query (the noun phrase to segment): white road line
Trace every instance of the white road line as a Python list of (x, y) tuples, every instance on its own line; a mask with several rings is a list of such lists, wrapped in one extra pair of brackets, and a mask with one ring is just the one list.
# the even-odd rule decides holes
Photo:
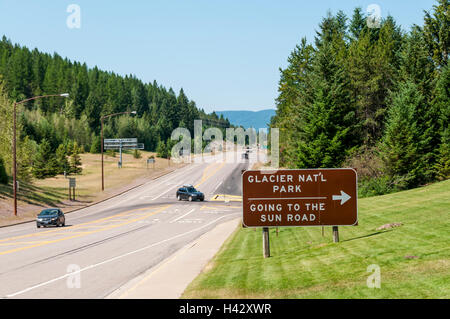
[[(167, 175), (163, 176), (163, 179), (157, 181), (155, 185), (152, 186), (155, 188), (162, 186), (167, 183), (180, 178), (181, 176), (178, 175), (189, 175), (191, 171), (195, 168), (196, 168), (194, 164), (193, 166), (185, 168), (187, 169), (185, 170), (182, 169), (177, 172), (178, 171), (173, 171), (173, 172)], [(135, 199), (140, 195), (142, 196), (143, 193), (147, 193), (148, 191), (147, 189), (143, 189), (139, 194), (126, 199), (118, 204), (122, 204), (123, 202)], [(163, 193), (156, 197), (151, 200), (154, 200), (160, 197), (170, 190), (170, 189), (174, 187), (171, 187)], [(146, 185), (151, 184), (151, 180), (150, 182), (145, 184)], [(177, 174), (172, 174), (172, 173), (176, 173)]]
[[(150, 200), (152, 200), (153, 201), (160, 198), (161, 197), (166, 194), (173, 190), (173, 189), (178, 187), (180, 185), (176, 183), (175, 184), (171, 186), (162, 193)], [(169, 179), (171, 180), (176, 179), (174, 178), (179, 176), (174, 176), (176, 177)], [(192, 167), (195, 168), (195, 166)]]
[[(153, 201), (161, 197), (167, 193), (171, 191), (175, 188), (178, 187), (179, 184), (175, 183), (175, 184), (167, 189), (162, 193), (150, 200), (152, 200)], [(180, 177), (177, 175), (170, 179), (171, 180), (173, 180)], [(195, 166), (191, 167), (192, 170), (197, 167), (194, 165)], [(187, 174), (183, 174), (184, 176), (189, 175)], [(186, 173), (188, 172), (183, 172)]]
[(187, 213), (169, 222), (172, 223), (173, 223), (186, 216), (196, 210), (195, 209), (195, 208), (191, 210)]
[(162, 193), (156, 197), (155, 197), (151, 199), (153, 201), (159, 198), (164, 195), (170, 191), (174, 188), (176, 188), (177, 185), (173, 185), (175, 186), (172, 186), (167, 189)]
[[(81, 209), (79, 212), (83, 212), (84, 210), (88, 210), (88, 214), (82, 214), (78, 216), (70, 216), (70, 221), (77, 220), (83, 218), (96, 214), (98, 211), (98, 209), (102, 209), (110, 208), (112, 205), (117, 208), (121, 206), (123, 203), (131, 201), (148, 192), (147, 188), (151, 183), (153, 187), (156, 188), (162, 185), (163, 183), (179, 177), (179, 175), (188, 175), (189, 172), (195, 168), (195, 165), (179, 168), (173, 171), (156, 179), (153, 179), (134, 189), (129, 190), (118, 196), (113, 197), (95, 205)], [(93, 210), (94, 208), (98, 208), (97, 210)], [(90, 209), (93, 212), (89, 212)]]
[(216, 222), (225, 217), (235, 215), (241, 213), (237, 213), (233, 214), (229, 214), (225, 216), (222, 216), (209, 223), (192, 230), (186, 232), (172, 237), (149, 245), (134, 251), (129, 252), (125, 254), (117, 256), (107, 260), (83, 268), (78, 271), (70, 273), (64, 275), (31, 287), (22, 290), (5, 296), (9, 298), (17, 296), (38, 288), (42, 287), (73, 275), (78, 274), (84, 271), (95, 268), (100, 266), (111, 262), (128, 256), (148, 249), (167, 242), (178, 238), (197, 231), (206, 227)]
[(214, 188), (214, 192), (216, 192), (216, 191), (223, 182), (224, 181), (220, 181), (216, 187)]

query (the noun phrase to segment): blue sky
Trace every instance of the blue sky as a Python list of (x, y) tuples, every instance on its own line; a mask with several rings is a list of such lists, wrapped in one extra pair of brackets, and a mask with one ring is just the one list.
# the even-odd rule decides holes
[[(121, 74), (134, 74), (145, 82), (156, 80), (167, 87), (172, 87), (177, 93), (182, 86), (190, 98), (207, 111), (240, 109), (251, 110), (274, 108), (279, 78), (279, 67), (284, 67), (289, 54), (303, 36), (312, 42), (319, 22), (329, 8), (333, 13), (341, 9), (350, 16), (354, 7), (358, 6), (365, 10), (372, 3), (380, 5), (382, 17), (392, 14), (405, 30), (414, 23), (423, 25), (423, 10), (430, 10), (435, 0), (395, 0), (347, 1), (317, 0), (313, 1), (289, 0), (149, 0), (145, 1), (63, 0), (44, 0), (34, 1), (0, 0), (0, 32), (16, 43), (51, 53), (56, 52), (62, 56)], [(66, 21), (69, 14), (66, 10), (71, 3), (81, 7), (81, 28), (67, 28)]]

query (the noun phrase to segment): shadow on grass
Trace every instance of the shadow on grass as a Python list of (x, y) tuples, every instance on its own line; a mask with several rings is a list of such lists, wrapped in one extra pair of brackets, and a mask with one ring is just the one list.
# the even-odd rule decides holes
[(393, 231), (392, 228), (391, 230), (379, 231), (366, 235), (357, 237), (344, 240), (340, 241), (341, 242), (346, 242), (360, 239), (364, 239), (366, 238), (375, 236), (381, 234)]
[[(42, 206), (56, 206), (68, 198), (67, 189), (63, 188), (51, 188), (39, 187), (34, 185), (30, 183), (22, 182), (19, 186), (18, 198), (19, 200), (31, 205)], [(12, 182), (7, 185), (0, 185), (0, 199), (12, 199), (13, 195)]]

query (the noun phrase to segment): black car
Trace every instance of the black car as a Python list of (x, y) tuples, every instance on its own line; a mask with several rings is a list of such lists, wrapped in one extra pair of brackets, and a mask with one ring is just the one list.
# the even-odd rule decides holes
[(181, 200), (185, 199), (191, 201), (197, 200), (204, 201), (204, 194), (195, 189), (192, 185), (185, 185), (177, 190), (176, 194), (177, 200)]
[(59, 209), (55, 208), (50, 208), (52, 209), (46, 209), (40, 212), (37, 217), (36, 221), (37, 225), (37, 228), (49, 226), (53, 225), (58, 227), (59, 226), (65, 226), (65, 217), (63, 212)]

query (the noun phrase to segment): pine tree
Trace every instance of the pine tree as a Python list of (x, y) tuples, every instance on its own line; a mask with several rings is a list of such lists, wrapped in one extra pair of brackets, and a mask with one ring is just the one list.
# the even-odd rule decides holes
[(96, 91), (92, 91), (89, 95), (85, 103), (84, 113), (87, 117), (89, 124), (90, 128), (94, 130), (99, 127), (100, 123), (100, 117), (102, 106), (100, 98)]
[(167, 149), (165, 144), (163, 140), (162, 142), (161, 139), (158, 143), (157, 150), (156, 148), (157, 156), (163, 158), (167, 158)]
[(62, 174), (65, 172), (69, 173), (70, 171), (70, 167), (69, 162), (67, 158), (67, 154), (65, 146), (62, 144), (60, 144), (56, 151), (56, 159), (58, 166), (58, 174)]
[(429, 53), (430, 56), (438, 67), (443, 67), (447, 65), (449, 56), (450, 40), (450, 34), (449, 30), (450, 26), (450, 0), (437, 0), (438, 4), (433, 6), (434, 10), (432, 14), (429, 12), (425, 12), (424, 23), (424, 33)]
[(446, 65), (441, 71), (437, 81), (432, 104), (434, 108), (440, 111), (438, 122), (439, 123), (440, 145), (437, 151), (436, 159), (436, 163), (434, 167), (436, 176), (440, 179), (446, 179), (450, 177), (450, 127), (449, 129), (450, 121), (450, 66)]
[(32, 172), (33, 160), (34, 156), (37, 151), (38, 147), (37, 143), (33, 140), (31, 140), (27, 135), (19, 140), (19, 143), (17, 149), (17, 174), (19, 179), (26, 182), (30, 182), (32, 178)]
[(144, 85), (136, 80), (135, 86), (131, 89), (132, 109), (133, 110), (137, 111), (137, 114), (144, 114), (148, 109), (149, 104), (148, 101)]
[(90, 151), (90, 153), (95, 154), (101, 153), (101, 137), (99, 136), (93, 135), (92, 140)]
[(137, 149), (136, 148), (133, 152), (133, 157), (136, 159), (140, 159), (142, 156), (141, 152)]
[(298, 125), (298, 129), (300, 133), (300, 142), (296, 153), (297, 157), (295, 162), (297, 167), (304, 168), (335, 167), (339, 167), (346, 156), (358, 144), (357, 137), (353, 134), (356, 130), (356, 122), (353, 102), (350, 94), (348, 77), (343, 66), (336, 59), (332, 43), (324, 43), (316, 56), (312, 78), (313, 85), (315, 89), (312, 103), (304, 107), (300, 112), (301, 116)]
[(444, 180), (450, 178), (450, 130), (447, 129), (442, 136), (442, 141), (438, 151), (436, 164), (434, 166), (434, 172), (436, 176), (439, 180)]
[(358, 40), (352, 42), (349, 48), (348, 59), (345, 60), (351, 81), (351, 89), (356, 105), (356, 109), (358, 120), (361, 124), (363, 141), (370, 146), (375, 145), (381, 136), (383, 131), (384, 118), (387, 107), (387, 100), (388, 92), (394, 88), (397, 75), (395, 65), (398, 64), (396, 53), (401, 44), (401, 36), (398, 28), (393, 20), (391, 18), (382, 24), (375, 38), (373, 29), (364, 28)]
[(171, 158), (172, 156), (172, 150), (175, 145), (178, 142), (176, 141), (175, 141), (170, 138), (169, 138), (166, 143), (166, 158)]
[[(149, 127), (137, 121), (131, 122), (133, 126), (129, 131), (135, 136), (143, 136), (147, 149), (154, 150), (159, 139), (166, 141), (174, 127), (178, 126), (181, 121), (191, 130), (193, 129), (193, 120), (197, 118), (207, 119), (212, 117), (197, 108), (194, 102), (189, 100), (182, 90), (178, 98), (172, 89), (167, 89), (157, 83), (144, 83), (134, 76), (120, 76), (112, 72), (102, 71), (95, 67), (89, 70), (85, 64), (64, 59), (56, 53), (52, 55), (42, 53), (35, 49), (31, 52), (26, 48), (14, 44), (4, 36), (0, 41), (0, 73), (4, 78), (5, 85), (8, 90), (6, 96), (13, 100), (39, 95), (70, 92), (70, 99), (53, 98), (49, 99), (40, 99), (23, 105), (23, 109), (27, 111), (22, 117), (25, 131), (19, 130), (21, 139), (28, 135), (30, 139), (39, 143), (46, 137), (53, 151), (62, 143), (69, 140), (78, 142), (81, 147), (92, 146), (92, 133), (99, 134), (99, 116), (129, 110), (137, 110), (140, 117), (146, 116)], [(9, 123), (6, 119), (11, 114), (10, 110), (2, 114), (1, 122)], [(6, 153), (7, 143), (0, 145), (0, 154)], [(10, 170), (10, 158), (4, 157), (6, 168)], [(111, 132), (116, 132), (115, 121), (111, 121)], [(224, 119), (217, 121), (224, 126), (229, 125)], [(43, 112), (39, 117), (34, 116), (37, 109)], [(58, 113), (65, 116), (54, 117)], [(158, 125), (158, 121), (164, 116), (164, 118)]]
[(402, 81), (411, 81), (417, 84), (420, 91), (428, 100), (431, 92), (431, 87), (432, 87), (435, 74), (435, 68), (433, 62), (429, 57), (425, 38), (422, 30), (418, 27), (414, 26), (406, 38), (399, 54), (400, 58), (400, 77)]
[[(57, 70), (56, 61), (52, 60), (47, 66), (45, 73), (43, 84), (43, 90), (45, 94), (55, 94), (55, 92), (58, 92), (58, 74)], [(56, 111), (57, 107), (55, 105), (55, 99), (43, 99), (39, 101), (39, 104), (43, 113), (52, 112)]]
[(89, 80), (87, 71), (87, 67), (84, 63), (82, 66), (78, 66), (73, 70), (74, 76), (74, 81), (71, 88), (70, 97), (74, 104), (75, 116), (79, 118), (85, 106), (85, 103), (89, 95)]
[(367, 26), (366, 19), (360, 7), (358, 7), (354, 9), (354, 10), (352, 18), (350, 22), (349, 31), (350, 29), (351, 40), (354, 41), (359, 39), (361, 33)]
[(433, 86), (437, 85), (435, 80), (436, 72), (433, 61), (429, 58), (423, 33), (418, 27), (414, 27), (406, 40), (400, 53), (400, 76), (403, 82), (411, 82), (415, 84), (416, 88), (421, 94), (423, 98), (420, 103), (416, 105), (417, 128), (421, 136), (421, 144), (418, 150), (425, 166), (427, 167), (425, 171), (426, 180), (430, 181), (434, 179), (432, 167), (435, 165), (438, 154), (437, 147), (440, 143), (439, 119), (441, 106), (436, 105), (432, 100)]
[(69, 140), (66, 145), (66, 152), (67, 156), (72, 156), (74, 148), (74, 144), (77, 142), (70, 140)]
[(8, 175), (7, 175), (5, 167), (3, 158), (0, 157), (0, 183), (6, 185), (8, 182)]
[(41, 179), (48, 177), (54, 177), (58, 172), (58, 165), (55, 156), (51, 150), (50, 143), (44, 138), (39, 146), (39, 147), (34, 160), (33, 174), (36, 178)]
[(391, 97), (391, 104), (388, 111), (385, 130), (381, 145), (381, 156), (384, 162), (387, 174), (393, 178), (400, 177), (403, 179), (403, 184), (399, 187), (413, 187), (419, 185), (423, 180), (425, 166), (421, 161), (420, 149), (421, 143), (421, 135), (417, 123), (417, 108), (422, 103), (423, 97), (415, 84), (410, 82), (401, 85), (398, 92), (393, 93)]
[(71, 153), (70, 164), (70, 173), (75, 174), (80, 174), (82, 171), (81, 165), (82, 165), (80, 154), (80, 150), (77, 143), (73, 143), (73, 148)]
[(312, 94), (308, 76), (312, 69), (311, 63), (314, 55), (314, 50), (312, 46), (306, 42), (306, 38), (302, 38), (300, 45), (297, 45), (288, 58), (288, 68), (280, 70), (281, 76), (278, 87), (279, 95), (276, 100), (277, 106), (276, 114), (271, 120), (271, 127), (280, 129), (280, 164), (289, 167), (293, 167), (293, 161), (296, 157), (294, 150), (298, 147), (298, 132), (296, 125), (299, 119), (299, 110), (307, 103), (311, 101)]

